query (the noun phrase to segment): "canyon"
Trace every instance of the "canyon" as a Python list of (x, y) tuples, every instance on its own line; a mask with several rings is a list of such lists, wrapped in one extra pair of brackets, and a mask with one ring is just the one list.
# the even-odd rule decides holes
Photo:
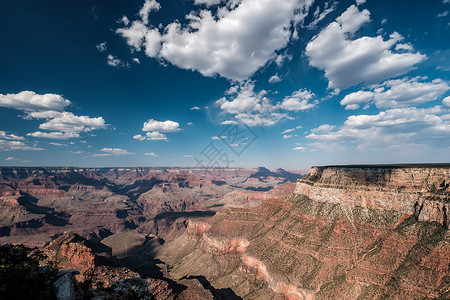
[[(449, 229), (450, 181), (450, 164), (429, 165), (385, 165), (312, 167), (303, 178), (299, 172), (280, 170), (270, 171), (264, 168), (211, 170), (182, 168), (149, 168), (95, 169), (59, 168), (13, 169), (1, 168), (0, 197), (2, 210), (0, 243), (24, 243), (31, 246), (40, 246), (49, 261), (57, 262), (60, 269), (77, 269), (76, 281), (83, 282), (89, 271), (97, 274), (102, 286), (125, 290), (131, 280), (158, 299), (425, 299), (450, 299), (450, 233)], [(92, 287), (92, 293), (107, 293)]]

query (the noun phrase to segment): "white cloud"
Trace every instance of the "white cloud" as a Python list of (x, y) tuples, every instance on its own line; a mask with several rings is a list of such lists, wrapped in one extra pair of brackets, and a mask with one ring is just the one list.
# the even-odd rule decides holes
[(5, 158), (6, 162), (7, 161), (17, 160), (13, 157), (9, 157)]
[(134, 139), (142, 141), (147, 140), (154, 140), (152, 141), (159, 140), (167, 140), (167, 138), (164, 134), (154, 131), (156, 132), (147, 132), (145, 136), (144, 136), (140, 134), (133, 136)]
[(60, 95), (54, 94), (44, 94), (40, 95), (32, 91), (23, 91), (16, 94), (5, 94), (7, 95), (0, 94), (0, 106), (2, 107), (11, 108), (27, 112), (39, 111), (54, 110), (63, 110), (67, 106), (71, 104), (71, 102)]
[(450, 107), (450, 96), (447, 96), (447, 97), (442, 100), (444, 101), (442, 101), (444, 106), (449, 107)]
[(289, 133), (298, 129), (300, 129), (303, 127), (300, 125), (298, 126), (293, 128), (287, 129), (280, 133), (283, 134)]
[(310, 102), (315, 95), (311, 92), (308, 90), (304, 89), (300, 89), (300, 90), (294, 92), (291, 96), (285, 97), (280, 106), (280, 107), (289, 111), (297, 111), (295, 112), (307, 110), (316, 106), (316, 103), (312, 103)]
[(292, 137), (292, 135), (283, 135), (283, 139), (288, 139)]
[[(145, 21), (134, 21), (131, 25), (124, 28), (117, 29), (117, 33), (126, 39), (127, 43), (134, 49), (139, 51), (144, 46), (148, 56), (163, 59), (182, 69), (196, 70), (205, 76), (214, 76), (218, 74), (223, 77), (233, 80), (244, 80), (250, 77), (270, 60), (275, 58), (275, 52), (285, 47), (294, 33), (292, 24), (302, 22), (313, 0), (282, 0), (278, 1), (266, 0), (242, 0), (229, 2), (220, 7), (213, 13), (207, 10), (192, 12), (186, 16), (189, 24), (183, 25), (177, 21), (167, 25), (161, 33), (158, 29), (146, 26)], [(205, 3), (212, 3), (212, 1), (199, 1)]]
[(101, 43), (97, 45), (96, 46), (97, 50), (101, 52), (103, 52), (107, 51), (107, 42), (102, 42), (104, 43)]
[(221, 0), (194, 0), (194, 4), (197, 5), (203, 5), (203, 4), (209, 7), (210, 6), (212, 6), (220, 4), (223, 1)]
[(282, 81), (281, 80), (279, 76), (278, 75), (278, 74), (271, 76), (268, 81), (271, 84), (277, 83)]
[(221, 125), (233, 125), (238, 124), (238, 122), (231, 120), (227, 120), (222, 122), (221, 121)]
[(14, 134), (8, 134), (4, 131), (1, 131), (0, 129), (0, 139), (11, 140), (24, 140), (24, 138), (20, 136), (18, 136)]
[(129, 152), (126, 150), (119, 148), (104, 148), (99, 151), (104, 152), (106, 153), (100, 153), (91, 155), (94, 157), (101, 157), (112, 156), (116, 156), (129, 155), (134, 153)]
[(211, 137), (212, 140), (220, 140), (220, 138), (216, 136)]
[(29, 133), (26, 135), (38, 138), (43, 138), (54, 139), (65, 140), (71, 138), (78, 138), (80, 137), (79, 133), (71, 132), (47, 132), (35, 131), (37, 132)]
[(147, 139), (146, 136), (144, 136), (140, 134), (136, 135), (134, 135), (133, 138), (134, 139), (138, 140), (143, 141)]
[(185, 158), (192, 158), (194, 156), (192, 155), (184, 155)]
[(325, 75), (329, 81), (329, 87), (344, 89), (362, 83), (370, 84), (379, 82), (385, 79), (401, 75), (413, 69), (415, 64), (419, 63), (426, 59), (426, 56), (419, 53), (404, 52), (402, 53), (394, 53), (391, 49), (395, 44), (403, 39), (398, 33), (391, 34), (389, 40), (385, 41), (382, 36), (372, 37), (364, 36), (355, 40), (351, 39), (354, 33), (360, 29), (360, 27), (370, 21), (370, 12), (366, 9), (361, 11), (353, 4), (340, 16), (335, 21), (331, 23), (309, 42), (306, 48), (306, 54), (310, 60), (310, 65), (325, 71)]
[(389, 80), (379, 85), (374, 86), (373, 92), (369, 91), (360, 91), (346, 95), (340, 103), (342, 105), (346, 105), (346, 110), (359, 108), (360, 104), (367, 103), (373, 101), (378, 108), (398, 108), (412, 106), (417, 106), (424, 103), (437, 100), (442, 95), (450, 89), (449, 85), (444, 81), (440, 79), (436, 79), (429, 82), (422, 82), (426, 78), (416, 77), (414, 78), (406, 78), (394, 80)]
[(306, 138), (328, 143), (349, 143), (358, 145), (358, 149), (363, 150), (369, 147), (374, 148), (381, 148), (393, 145), (422, 144), (435, 146), (444, 148), (450, 146), (450, 141), (448, 137), (450, 133), (450, 116), (440, 106), (435, 107), (420, 109), (414, 107), (389, 109), (378, 114), (374, 115), (355, 115), (348, 117), (343, 126), (338, 131), (330, 131), (330, 127), (323, 131), (318, 128), (313, 130)]
[(194, 106), (195, 107), (191, 107), (190, 110), (200, 110), (200, 107)]
[(330, 7), (330, 2), (325, 2), (323, 11), (321, 12), (320, 13), (320, 8), (318, 5), (315, 12), (314, 13), (314, 20), (309, 24), (308, 24), (307, 28), (311, 29), (316, 28), (318, 23), (324, 19), (327, 15), (336, 9), (336, 4), (337, 3), (333, 2)]
[(149, 119), (148, 121), (144, 123), (142, 130), (143, 131), (148, 131), (169, 132), (176, 132), (180, 131), (179, 127), (179, 123), (170, 120), (162, 121), (158, 121), (153, 119)]
[(307, 149), (304, 147), (300, 146), (299, 147), (295, 147), (291, 150), (297, 151), (302, 151), (303, 152)]
[(167, 140), (167, 137), (163, 134), (162, 134), (159, 132), (147, 132), (146, 135), (148, 140)]
[(156, 157), (158, 157), (158, 155), (153, 152), (148, 152), (150, 153), (144, 153), (144, 155)]
[(27, 136), (42, 138), (58, 139), (79, 138), (81, 132), (90, 132), (94, 130), (106, 129), (107, 125), (105, 124), (105, 120), (101, 117), (91, 118), (87, 116), (77, 116), (70, 112), (59, 112), (49, 111), (47, 112), (30, 113), (28, 117), (43, 118), (48, 118), (49, 120), (39, 126), (39, 129), (51, 131), (53, 132), (43, 132), (39, 131), (32, 133), (28, 133)]
[(400, 43), (396, 45), (395, 50), (399, 51), (400, 50), (411, 51), (413, 50), (413, 46), (410, 44)]
[(60, 147), (61, 146), (69, 146), (66, 144), (59, 143), (53, 142), (52, 142), (48, 143), (48, 144)]
[(359, 5), (361, 5), (365, 3), (367, 1), (365, 0), (356, 0), (356, 4)]
[(194, 125), (193, 122), (187, 122), (188, 127), (189, 126), (193, 126)]
[(33, 146), (30, 146), (21, 141), (13, 140), (8, 140), (0, 139), (0, 151), (5, 151), (24, 150), (33, 150), (35, 151), (44, 150), (44, 149)]
[(140, 64), (140, 60), (138, 58), (134, 58), (132, 59), (134, 63)]
[(129, 64), (122, 61), (116, 57), (110, 54), (107, 57), (107, 64), (110, 66), (118, 68), (124, 68), (129, 67)]
[(340, 102), (341, 105), (346, 106), (345, 109), (348, 110), (354, 110), (359, 108), (361, 104), (370, 102), (373, 98), (373, 92), (367, 91), (359, 91), (346, 95)]
[(144, 24), (148, 24), (148, 20), (149, 14), (151, 11), (158, 11), (161, 7), (161, 5), (157, 2), (154, 0), (145, 0), (144, 4), (140, 10), (139, 12), (139, 16), (140, 16)]

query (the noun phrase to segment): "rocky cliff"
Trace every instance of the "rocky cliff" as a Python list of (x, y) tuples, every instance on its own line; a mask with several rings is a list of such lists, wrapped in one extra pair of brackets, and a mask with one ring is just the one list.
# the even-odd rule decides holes
[(450, 219), (450, 167), (442, 166), (419, 167), (412, 165), (410, 166), (358, 166), (336, 167), (313, 167), (307, 175), (298, 181), (295, 193), (305, 195), (315, 201), (321, 202), (338, 203), (355, 207), (371, 208), (378, 210), (392, 210), (411, 215), (415, 215), (419, 221), (437, 221), (449, 229)]
[(187, 276), (205, 276), (215, 288), (230, 288), (239, 296), (245, 299), (386, 299), (448, 299), (450, 295), (450, 231), (445, 228), (448, 193), (449, 169), (440, 167), (318, 167), (312, 168), (309, 174), (298, 182), (294, 193), (286, 197), (273, 197), (265, 199), (260, 206), (243, 208), (231, 207), (224, 209), (211, 218), (191, 220), (185, 234), (155, 250), (157, 256), (171, 266), (171, 275), (178, 279)]

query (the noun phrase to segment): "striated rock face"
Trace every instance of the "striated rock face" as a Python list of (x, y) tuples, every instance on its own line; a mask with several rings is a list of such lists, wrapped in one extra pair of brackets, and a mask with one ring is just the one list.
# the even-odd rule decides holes
[[(445, 217), (439, 213), (446, 211), (448, 186), (442, 182), (448, 180), (448, 170), (433, 168), (374, 168), (373, 172), (368, 168), (333, 168), (313, 168), (306, 178), (298, 182), (294, 193), (286, 197), (274, 197), (264, 200), (260, 206), (243, 208), (229, 207), (222, 210), (212, 217), (189, 221), (187, 231), (176, 239), (163, 245), (156, 251), (159, 258), (172, 266), (170, 274), (176, 279), (189, 275), (204, 276), (217, 288), (230, 288), (239, 296), (245, 299), (412, 299), (434, 298), (450, 299), (450, 231), (445, 229)], [(415, 179), (412, 183), (406, 179), (412, 174)]]
[(358, 167), (313, 167), (307, 175), (298, 181), (295, 193), (305, 195), (316, 201), (344, 204), (353, 207), (357, 206), (381, 210), (393, 210), (414, 216), (421, 221), (437, 221), (449, 229), (450, 219), (450, 168), (426, 167), (378, 167), (374, 166)]

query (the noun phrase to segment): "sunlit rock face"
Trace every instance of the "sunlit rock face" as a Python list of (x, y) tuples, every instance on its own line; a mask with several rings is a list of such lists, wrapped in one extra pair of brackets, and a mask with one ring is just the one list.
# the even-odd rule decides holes
[(450, 168), (428, 167), (313, 167), (308, 174), (298, 182), (295, 193), (305, 195), (314, 201), (338, 203), (354, 207), (357, 206), (379, 210), (393, 210), (408, 214), (414, 215), (421, 221), (436, 221), (448, 228), (450, 223)]
[(287, 196), (282, 193), (263, 199), (260, 205), (251, 207), (227, 207), (209, 218), (191, 220), (184, 234), (159, 248), (156, 256), (174, 266), (170, 273), (177, 279), (189, 274), (205, 276), (216, 288), (230, 288), (243, 299), (398, 299), (449, 298), (450, 280), (449, 260), (450, 254), (450, 231), (446, 229), (447, 223), (449, 169), (424, 167), (313, 167), (307, 176), (297, 182), (294, 192)]

